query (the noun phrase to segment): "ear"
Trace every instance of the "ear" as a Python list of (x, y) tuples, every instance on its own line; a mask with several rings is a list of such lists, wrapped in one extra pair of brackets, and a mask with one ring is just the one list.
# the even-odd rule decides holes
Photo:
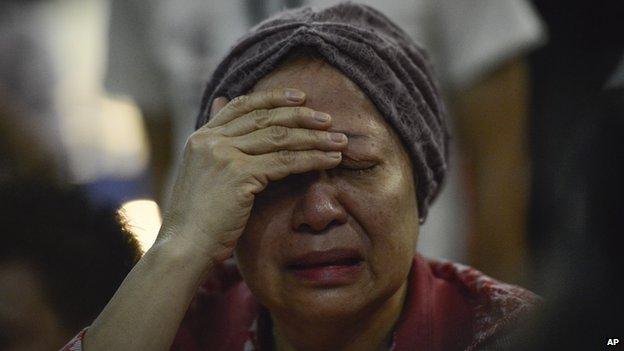
[(211, 106), (210, 113), (210, 118), (214, 117), (220, 110), (226, 106), (229, 101), (226, 97), (221, 96), (214, 99)]

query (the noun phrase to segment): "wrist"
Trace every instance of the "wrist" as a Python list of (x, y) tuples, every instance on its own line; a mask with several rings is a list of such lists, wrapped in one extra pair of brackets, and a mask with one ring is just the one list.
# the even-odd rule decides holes
[(215, 265), (214, 259), (210, 257), (207, 252), (203, 250), (197, 245), (187, 240), (170, 237), (165, 239), (157, 240), (145, 255), (149, 260), (153, 260), (159, 264), (163, 264), (175, 270), (176, 272), (185, 271), (196, 276), (201, 279), (212, 271)]

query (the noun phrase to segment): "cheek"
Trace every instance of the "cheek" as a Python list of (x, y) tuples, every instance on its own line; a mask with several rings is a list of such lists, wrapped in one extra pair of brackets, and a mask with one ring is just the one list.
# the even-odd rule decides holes
[[(388, 168), (382, 169), (376, 180), (366, 183), (344, 182), (345, 204), (350, 205), (348, 211), (363, 228), (371, 245), (369, 261), (374, 274), (378, 276), (388, 275), (392, 271), (403, 273), (405, 266), (409, 266), (414, 255), (419, 226), (417, 208), (411, 171), (397, 167), (392, 169)], [(389, 262), (396, 262), (396, 264), (389, 264)]]

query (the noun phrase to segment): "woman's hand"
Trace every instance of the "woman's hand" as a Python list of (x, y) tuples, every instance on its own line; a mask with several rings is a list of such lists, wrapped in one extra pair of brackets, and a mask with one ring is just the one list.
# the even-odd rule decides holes
[(341, 133), (331, 133), (326, 131), (331, 125), (330, 115), (300, 106), (306, 98), (302, 92), (292, 89), (277, 89), (270, 91), (261, 91), (238, 97), (229, 102), (224, 98), (217, 98), (213, 103), (210, 122), (191, 135), (187, 142), (182, 164), (174, 188), (169, 210), (165, 216), (157, 244), (168, 242), (190, 248), (197, 254), (203, 255), (211, 262), (220, 262), (230, 257), (246, 225), (256, 195), (266, 187), (269, 181), (276, 181), (289, 175), (332, 168), (341, 162), (341, 152), (347, 146), (347, 137)]
[(266, 187), (269, 181), (279, 180), (291, 174), (331, 168), (339, 164), (341, 159), (340, 151), (346, 147), (346, 137), (340, 134), (336, 143), (326, 131), (330, 126), (329, 116), (300, 106), (304, 101), (304, 94), (291, 88), (253, 93), (247, 96), (239, 97), (228, 103), (224, 98), (217, 98), (213, 104), (213, 117), (209, 123), (194, 133), (188, 140), (182, 165), (174, 188), (170, 209), (166, 215), (156, 244), (146, 253), (124, 281), (112, 299), (87, 332), (84, 341), (85, 349), (92, 351), (107, 350), (168, 350), (191, 301), (204, 277), (215, 264), (230, 257), (249, 217), (255, 196)]

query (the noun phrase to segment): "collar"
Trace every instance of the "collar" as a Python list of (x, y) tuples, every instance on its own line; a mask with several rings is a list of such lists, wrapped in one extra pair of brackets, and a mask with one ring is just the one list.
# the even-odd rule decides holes
[[(460, 290), (446, 281), (435, 276), (426, 260), (419, 256), (415, 256), (408, 278), (408, 289), (403, 310), (394, 330), (390, 351), (411, 351), (416, 350), (439, 351), (460, 349), (469, 343), (472, 336), (472, 329), (469, 324), (472, 319), (471, 308), (462, 295)], [(258, 305), (258, 314), (250, 329), (250, 339), (246, 342), (245, 350), (269, 351), (273, 349), (272, 326), (270, 315), (266, 309)]]

